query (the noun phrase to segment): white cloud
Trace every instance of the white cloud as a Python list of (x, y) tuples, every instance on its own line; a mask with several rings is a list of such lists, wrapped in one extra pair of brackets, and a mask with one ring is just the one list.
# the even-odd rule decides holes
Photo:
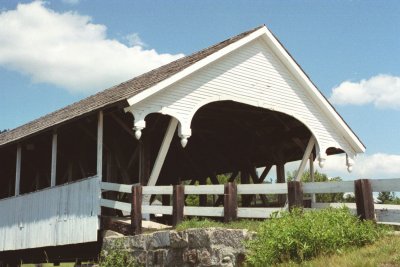
[(399, 178), (400, 172), (400, 155), (380, 153), (369, 155), (362, 155), (358, 156), (355, 160), (355, 165), (353, 166), (353, 170), (351, 174), (347, 173), (346, 169), (345, 160), (345, 156), (343, 155), (328, 156), (325, 164), (324, 168), (318, 170), (322, 172), (327, 173), (330, 177), (335, 176), (340, 176), (344, 178), (350, 178), (354, 179), (361, 178)]
[(183, 56), (182, 54), (173, 55), (169, 54), (160, 54), (154, 50), (144, 49), (138, 35), (133, 46), (129, 47), (119, 41), (107, 38), (105, 25), (91, 23), (91, 17), (81, 15), (75, 12), (58, 13), (46, 7), (43, 1), (37, 1), (27, 4), (19, 4), (15, 10), (0, 12), (0, 66), (23, 73), (31, 77), (32, 81), (53, 84), (67, 89), (72, 92), (83, 92), (87, 93), (106, 88), (126, 80)]
[(139, 33), (131, 33), (133, 34), (126, 35), (125, 38), (128, 42), (129, 46), (146, 46), (146, 45), (141, 39), (138, 34)]
[(400, 109), (400, 77), (380, 74), (380, 75), (374, 76), (366, 80), (364, 79), (358, 82), (354, 82), (346, 81), (342, 83), (337, 87), (332, 89), (332, 93), (330, 100), (332, 103), (340, 105), (359, 105), (372, 104), (379, 108), (387, 108)]

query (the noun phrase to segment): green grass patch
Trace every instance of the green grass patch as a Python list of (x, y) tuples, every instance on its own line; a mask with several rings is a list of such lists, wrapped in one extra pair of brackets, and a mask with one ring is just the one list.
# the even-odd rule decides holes
[(177, 231), (181, 231), (192, 228), (210, 228), (214, 227), (216, 228), (237, 229), (247, 229), (251, 231), (257, 231), (259, 227), (263, 221), (253, 220), (241, 220), (235, 221), (228, 223), (219, 222), (207, 219), (204, 219), (193, 218), (185, 220), (183, 222), (179, 224), (176, 228)]
[(280, 217), (272, 218), (263, 222), (258, 229), (256, 239), (252, 240), (247, 243), (248, 252), (247, 257), (247, 261), (249, 265), (260, 266), (266, 266), (276, 264), (283, 262), (302, 262), (313, 258), (320, 255), (327, 255), (335, 253), (341, 253), (350, 248), (359, 247), (370, 244), (384, 236), (387, 232), (386, 228), (378, 226), (371, 222), (363, 222), (351, 214), (347, 208), (339, 209), (327, 209), (315, 211), (302, 212), (301, 210), (295, 210), (291, 213), (287, 212), (280, 213)]
[(321, 256), (309, 261), (307, 261), (300, 263), (296, 263), (292, 262), (279, 264), (278, 267), (291, 267), (295, 266), (308, 267), (317, 267), (321, 266), (338, 267), (373, 267), (377, 266), (384, 267), (389, 267), (400, 266), (400, 236), (387, 236), (372, 244), (361, 248), (353, 248), (341, 253), (336, 253), (329, 256)]

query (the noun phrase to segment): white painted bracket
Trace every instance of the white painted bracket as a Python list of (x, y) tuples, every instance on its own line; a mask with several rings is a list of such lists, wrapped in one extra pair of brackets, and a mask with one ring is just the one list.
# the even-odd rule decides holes
[(352, 172), (355, 161), (354, 160), (354, 156), (352, 156), (348, 154), (346, 154), (346, 164), (348, 172), (350, 173)]
[(141, 120), (135, 121), (133, 129), (135, 132), (135, 136), (138, 141), (141, 138), (142, 134), (142, 130), (146, 127), (146, 123), (144, 119)]
[(192, 134), (190, 127), (182, 126), (180, 123), (178, 130), (178, 134), (181, 139), (181, 144), (183, 148), (185, 148), (188, 142), (188, 139)]

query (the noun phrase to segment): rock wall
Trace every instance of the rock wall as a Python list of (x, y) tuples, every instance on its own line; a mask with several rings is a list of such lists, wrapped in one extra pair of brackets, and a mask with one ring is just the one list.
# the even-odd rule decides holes
[(177, 266), (182, 267), (191, 266), (222, 266), (226, 267), (237, 266), (241, 266), (245, 258), (245, 250), (244, 241), (254, 238), (255, 233), (247, 230), (211, 228), (205, 229), (190, 229), (178, 232), (173, 230), (155, 232), (150, 234), (144, 234), (135, 236), (115, 237), (110, 237), (104, 238), (103, 245), (103, 249), (106, 253), (116, 245), (116, 240), (122, 240), (123, 247), (132, 253), (140, 264), (144, 266)]

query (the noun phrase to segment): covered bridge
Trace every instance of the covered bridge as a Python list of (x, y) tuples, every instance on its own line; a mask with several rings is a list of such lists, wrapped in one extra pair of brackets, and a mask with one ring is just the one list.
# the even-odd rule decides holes
[[(202, 183), (209, 177), (217, 184), (216, 175), (231, 173), (233, 179), (239, 175), (242, 183), (261, 183), (271, 166), (276, 165), (278, 182), (285, 182), (284, 163), (300, 160), (299, 176), (303, 170), (308, 159), (316, 157), (321, 167), (332, 154), (345, 153), (344, 167), (351, 169), (356, 155), (366, 149), (358, 138), (276, 38), (264, 25), (243, 33), (103, 91), (10, 131), (0, 134), (0, 260), (31, 260), (46, 254), (55, 261), (96, 255), (101, 238), (99, 216), (111, 212), (100, 208), (100, 182), (104, 181), (124, 184), (163, 185), (177, 184), (187, 181)], [(264, 173), (258, 177), (255, 169), (265, 167)]]

